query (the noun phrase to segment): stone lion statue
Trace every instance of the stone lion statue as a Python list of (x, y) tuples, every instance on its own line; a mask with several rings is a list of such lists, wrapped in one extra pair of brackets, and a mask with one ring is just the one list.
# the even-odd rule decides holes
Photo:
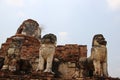
[(91, 54), (90, 58), (93, 60), (94, 70), (95, 70), (94, 73), (95, 76), (106, 76), (107, 77), (108, 76), (107, 63), (107, 50), (106, 46), (107, 42), (102, 34), (98, 34), (94, 36), (93, 39), (92, 45)]
[(41, 40), (41, 46), (39, 50), (39, 61), (38, 70), (43, 71), (43, 69), (45, 73), (46, 72), (54, 74), (54, 72), (52, 70), (52, 66), (53, 58), (55, 51), (56, 45), (56, 41), (57, 39), (55, 35), (50, 33), (51, 34), (48, 34), (44, 35), (42, 39)]

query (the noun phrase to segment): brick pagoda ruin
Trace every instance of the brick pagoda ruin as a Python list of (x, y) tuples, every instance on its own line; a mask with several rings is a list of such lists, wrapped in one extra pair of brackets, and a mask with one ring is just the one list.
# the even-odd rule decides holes
[[(52, 69), (55, 74), (45, 73), (40, 73), (37, 69), (39, 61), (39, 49), (41, 46), (41, 28), (40, 28), (38, 23), (35, 21), (31, 19), (28, 19), (23, 22), (18, 29), (15, 35), (11, 36), (12, 37), (7, 38), (6, 42), (1, 45), (0, 52), (0, 80), (12, 79), (13, 80), (120, 80), (120, 79), (116, 78), (104, 77), (97, 77), (93, 76), (93, 74), (89, 73), (93, 71), (91, 70), (95, 70), (90, 68), (92, 65), (93, 67), (92, 63), (88, 66), (87, 62), (86, 64), (85, 64), (81, 62), (82, 66), (84, 64), (86, 67), (80, 67), (80, 62), (79, 64), (80, 58), (86, 59), (87, 57), (87, 45), (72, 44), (58, 45), (57, 44), (56, 48), (53, 61), (53, 65)], [(79, 74), (77, 78), (74, 76), (76, 73), (77, 70), (80, 74)], [(80, 68), (82, 68), (83, 71), (82, 72), (83, 77), (80, 77), (81, 73), (80, 72)]]

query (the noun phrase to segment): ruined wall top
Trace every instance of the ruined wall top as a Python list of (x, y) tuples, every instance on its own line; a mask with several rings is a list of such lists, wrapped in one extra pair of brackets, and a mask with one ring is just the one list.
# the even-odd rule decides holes
[(38, 23), (34, 20), (30, 19), (26, 20), (21, 24), (16, 33), (17, 34), (22, 34), (27, 36), (31, 36), (37, 38), (37, 39), (41, 39), (41, 28), (40, 28)]

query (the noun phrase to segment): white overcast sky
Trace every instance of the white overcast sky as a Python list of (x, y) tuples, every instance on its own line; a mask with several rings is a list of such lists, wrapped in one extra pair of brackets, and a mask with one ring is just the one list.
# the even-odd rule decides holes
[(92, 40), (93, 36), (100, 33), (104, 35), (108, 43), (107, 45), (108, 51), (108, 63), (109, 75), (113, 77), (120, 77), (120, 41), (120, 14), (120, 0), (0, 0), (0, 44), (5, 43), (6, 39), (12, 36), (16, 33), (16, 31), (22, 22), (27, 19), (33, 19), (37, 21), (42, 27), (43, 31), (42, 30), (42, 35), (46, 34), (47, 33), (53, 33), (57, 35), (58, 40), (57, 44), (72, 44), (87, 45), (88, 47), (88, 57), (90, 54), (90, 52)]

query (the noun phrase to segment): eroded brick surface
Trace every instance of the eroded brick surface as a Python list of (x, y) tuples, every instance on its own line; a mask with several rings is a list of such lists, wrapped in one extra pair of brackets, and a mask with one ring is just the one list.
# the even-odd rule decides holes
[(56, 52), (55, 57), (64, 61), (69, 62), (74, 62), (78, 61), (80, 57), (87, 57), (87, 46), (85, 45), (71, 44), (68, 44), (64, 45), (58, 45), (56, 48)]

